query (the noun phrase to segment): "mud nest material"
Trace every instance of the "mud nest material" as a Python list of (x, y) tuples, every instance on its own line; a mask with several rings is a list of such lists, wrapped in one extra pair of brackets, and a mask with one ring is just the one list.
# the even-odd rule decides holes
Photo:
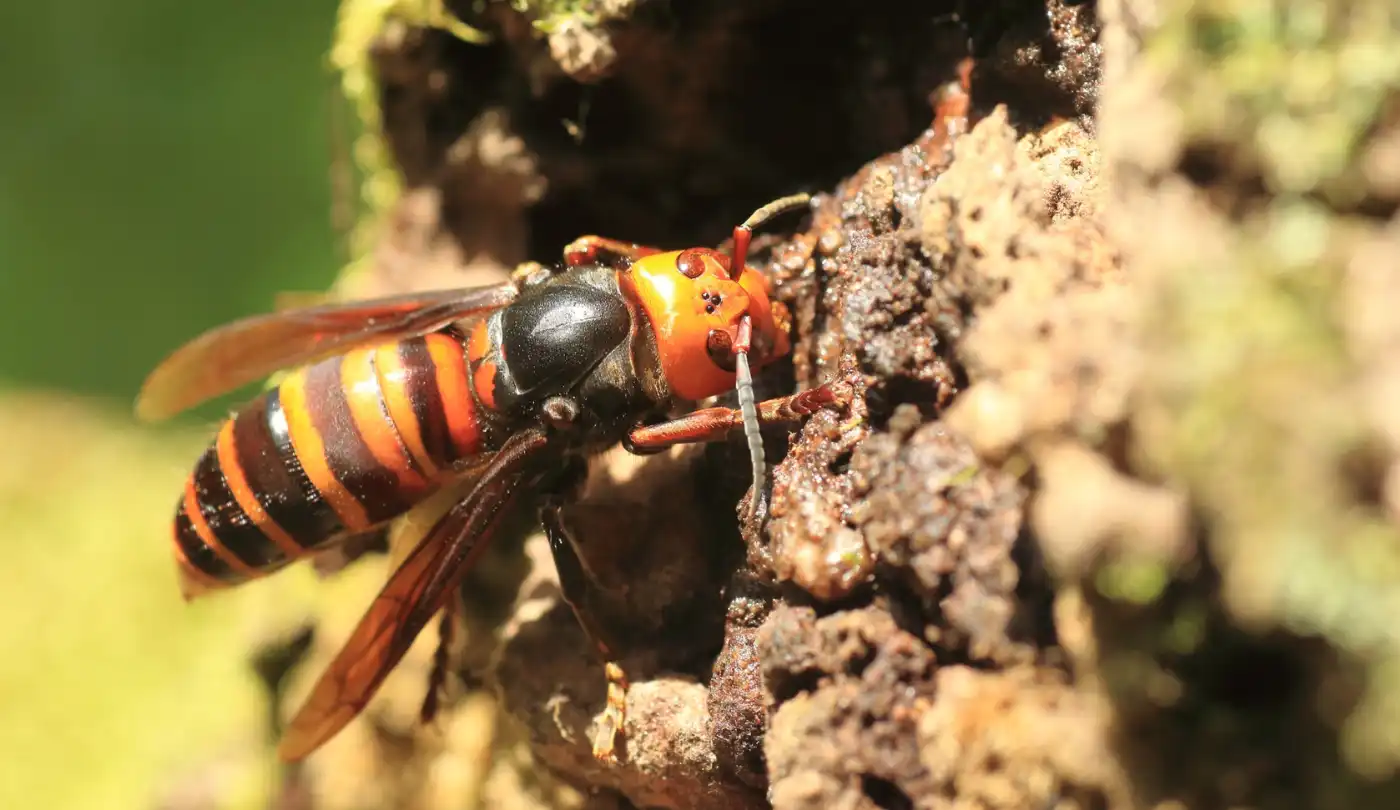
[[(521, 260), (554, 261), (562, 244), (585, 232), (665, 245), (715, 244), (757, 204), (801, 188), (818, 192), (809, 219), (755, 240), (755, 254), (796, 316), (792, 362), (759, 381), (773, 393), (837, 378), (857, 393), (848, 411), (819, 413), (790, 436), (771, 436), (772, 518), (741, 530), (737, 507), (748, 485), (742, 442), (651, 457), (603, 456), (571, 521), (584, 541), (593, 614), (628, 642), (621, 660), (632, 681), (620, 762), (601, 766), (588, 750), (604, 697), (603, 671), (557, 592), (541, 537), (504, 538), (462, 591), (459, 690), (441, 733), (414, 728), (433, 634), (356, 724), (297, 777), (315, 807), (1042, 808), (1394, 806), (1399, 645), (1393, 630), (1400, 489), (1399, 320), (1396, 22), (1379, 3), (1276, 2), (1267, 21), (1226, 3), (1041, 2), (809, 4), (714, 2), (446, 4), (491, 41), (474, 44), (408, 13), (384, 25), (367, 54), (392, 167), (403, 186), (356, 289), (375, 292), (500, 277)], [(327, 628), (297, 670), (314, 675), (339, 641)], [(1287, 42), (1309, 54), (1311, 74), (1280, 51)]]

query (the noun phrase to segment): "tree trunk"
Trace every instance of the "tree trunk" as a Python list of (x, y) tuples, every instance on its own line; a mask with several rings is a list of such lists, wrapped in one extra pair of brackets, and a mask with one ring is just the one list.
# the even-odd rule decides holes
[[(588, 232), (659, 246), (717, 245), (757, 205), (801, 189), (817, 193), (810, 217), (785, 217), (755, 240), (754, 256), (795, 316), (793, 361), (759, 380), (774, 393), (844, 378), (858, 391), (849, 412), (819, 414), (771, 448), (773, 515), (761, 529), (740, 528), (748, 471), (743, 440), (637, 460), (619, 452), (599, 459), (574, 521), (593, 586), (588, 610), (626, 642), (627, 720), (617, 763), (599, 764), (589, 750), (607, 695), (603, 668), (558, 592), (546, 545), (528, 521), (503, 537), (462, 588), (450, 699), (433, 729), (415, 723), (437, 634), (428, 631), (360, 720), (288, 778), (287, 793), (318, 807), (1049, 808), (1398, 806), (1400, 640), (1394, 632), (1400, 505), (1400, 233), (1393, 219), (1400, 194), (1400, 54), (1393, 3), (1292, 0), (1255, 4), (1169, 0), (803, 3), (793, 1), (400, 3), (392, 14), (346, 0), (334, 57), (366, 131), (356, 149), (369, 213), (344, 289), (355, 296), (500, 279), (522, 261), (554, 262), (570, 240)], [(290, 679), (289, 710), (349, 629), (328, 620)], [(406, 524), (389, 545), (396, 555), (415, 535)]]

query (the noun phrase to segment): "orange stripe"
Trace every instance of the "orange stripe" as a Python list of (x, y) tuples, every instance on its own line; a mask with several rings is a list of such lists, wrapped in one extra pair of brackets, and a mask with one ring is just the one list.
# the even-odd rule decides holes
[(373, 362), (376, 349), (360, 349), (346, 355), (341, 361), (341, 382), (353, 421), (364, 443), (379, 464), (395, 474), (401, 487), (411, 492), (420, 493), (425, 489), (427, 482), (413, 467), (411, 458), (388, 415)]
[(468, 359), (470, 363), (476, 364), (486, 357), (490, 350), (490, 343), (488, 325), (490, 319), (482, 319), (473, 326), (468, 342)]
[[(459, 342), (445, 335), (433, 334), (427, 337), (427, 345), (436, 369), (436, 378), (451, 437), (461, 456), (474, 455), (479, 451), (480, 435), (477, 425), (474, 402), (470, 391), (465, 359)], [(492, 408), (494, 400), (485, 403)]]
[(234, 436), (234, 419), (226, 421), (218, 436), (216, 445), (217, 461), (229, 490), (239, 506), (256, 527), (279, 547), (290, 560), (298, 559), (306, 553), (296, 541), (271, 518), (261, 504), (249, 484), (239, 461)]
[(278, 388), (282, 410), (287, 420), (288, 434), (293, 449), (308, 478), (337, 515), (341, 523), (350, 531), (362, 531), (368, 529), (371, 524), (364, 508), (334, 475), (329, 464), (323, 439), (311, 419), (305, 393), (306, 369), (302, 368), (287, 377)]
[(230, 551), (220, 542), (204, 517), (199, 506), (193, 475), (186, 482), (184, 501), (184, 509), (196, 534), (207, 546), (230, 566), (235, 572), (248, 578), (258, 577), (260, 572), (246, 564)]
[(428, 476), (435, 477), (440, 471), (423, 444), (421, 428), (406, 386), (408, 373), (403, 365), (398, 344), (388, 344), (378, 348), (373, 361), (381, 393), (394, 426), (411, 456)]
[(479, 365), (473, 375), (473, 384), (478, 398), (490, 408), (495, 409), (496, 405), (494, 394), (495, 377), (497, 369), (496, 363), (488, 361)]

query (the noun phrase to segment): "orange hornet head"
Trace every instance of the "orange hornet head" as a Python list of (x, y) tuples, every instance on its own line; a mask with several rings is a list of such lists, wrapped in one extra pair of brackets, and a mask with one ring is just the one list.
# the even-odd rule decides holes
[(789, 353), (789, 315), (783, 304), (770, 300), (767, 279), (755, 269), (742, 264), (737, 274), (731, 273), (731, 257), (704, 247), (648, 255), (635, 262), (621, 278), (635, 296), (653, 327), (663, 373), (673, 395), (692, 402), (732, 390), (736, 387), (736, 353), (746, 348), (752, 367), (760, 368)]

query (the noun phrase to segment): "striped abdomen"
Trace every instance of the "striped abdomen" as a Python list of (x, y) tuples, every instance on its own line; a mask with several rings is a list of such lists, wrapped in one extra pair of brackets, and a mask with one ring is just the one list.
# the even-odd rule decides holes
[(224, 424), (188, 480), (174, 522), (174, 541), (184, 595), (189, 599), (206, 590), (231, 586), (272, 572), (337, 539), (371, 529), (409, 510), (452, 474), (453, 463), (481, 452), (481, 431), (461, 341), (447, 332), (356, 350), (297, 371)]

